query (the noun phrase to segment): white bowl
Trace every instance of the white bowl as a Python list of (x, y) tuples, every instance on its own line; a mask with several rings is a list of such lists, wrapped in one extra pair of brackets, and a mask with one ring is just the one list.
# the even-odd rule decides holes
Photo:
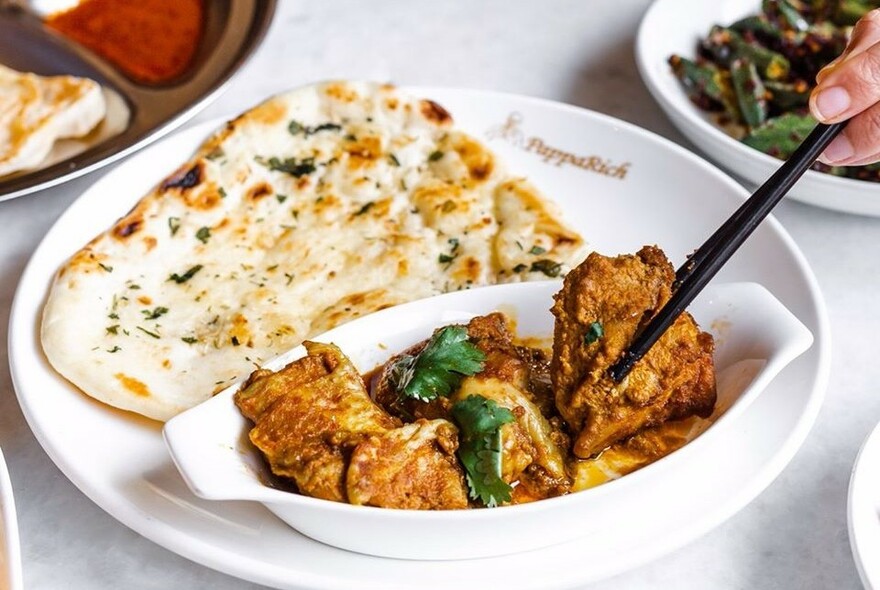
[[(524, 505), (487, 509), (431, 512), (355, 506), (298, 495), (263, 485), (265, 465), (245, 435), (251, 426), (231, 401), (238, 386), (233, 386), (208, 401), (170, 420), (163, 433), (175, 463), (194, 494), (210, 500), (256, 500), (303, 534), (330, 545), (372, 555), (410, 559), (456, 559), (492, 556), (535, 549), (601, 531), (626, 521), (632, 502), (650, 501), (657, 478), (674, 478), (676, 466), (701, 450), (707, 438), (727, 436), (736, 445), (735, 436), (726, 428), (784, 366), (811, 346), (812, 334), (769, 291), (754, 283), (733, 283), (709, 287), (690, 309), (704, 329), (715, 331), (719, 398), (715, 421), (704, 434), (667, 458), (623, 478), (586, 491)], [(500, 309), (516, 318), (520, 336), (551, 336), (554, 320), (549, 311), (553, 295), (562, 285), (557, 281), (494, 286), (437, 296), (368, 315), (321, 335), (315, 340), (336, 343), (362, 372), (369, 371), (400, 351), (430, 335), (435, 328)], [(274, 371), (306, 354), (301, 346), (265, 364)]]
[[(678, 129), (715, 162), (755, 186), (763, 183), (781, 164), (780, 160), (749, 147), (730, 136), (689, 100), (667, 62), (671, 54), (694, 58), (699, 38), (703, 38), (714, 24), (728, 25), (747, 15), (757, 13), (762, 3), (758, 0), (656, 0), (644, 17), (638, 32), (636, 44), (636, 60), (643, 80), (651, 93)], [(791, 189), (790, 197), (816, 206), (863, 215), (880, 216), (880, 183), (841, 178), (811, 170)]]
[(0, 590), (21, 590), (23, 587), (18, 529), (15, 506), (13, 496), (12, 485), (2, 452), (0, 450)]

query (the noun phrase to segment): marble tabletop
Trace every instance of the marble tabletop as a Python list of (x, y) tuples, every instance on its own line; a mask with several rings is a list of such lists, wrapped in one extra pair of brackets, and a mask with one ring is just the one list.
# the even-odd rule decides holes
[[(333, 0), (309, 3), (284, 0), (266, 42), (221, 98), (195, 120), (238, 112), (277, 91), (327, 78), (371, 79), (406, 84), (484, 88), (551, 98), (623, 118), (691, 147), (672, 127), (640, 81), (633, 58), (634, 35), (650, 0), (511, 0), (457, 1)], [(656, 562), (588, 588), (595, 590), (618, 588), (816, 589), (860, 587), (846, 535), (846, 495), (850, 470), (860, 444), (880, 417), (880, 364), (875, 359), (880, 316), (872, 312), (880, 285), (880, 219), (861, 218), (785, 201), (776, 215), (801, 246), (817, 275), (830, 309), (833, 343), (833, 366), (826, 402), (804, 446), (774, 483), (745, 509), (702, 538)], [(104, 173), (99, 172), (42, 193), (0, 204), (0, 355), (0, 442), (9, 463), (19, 512), (25, 582), (28, 589), (143, 589), (210, 588), (218, 590), (258, 587), (189, 562), (134, 533), (97, 507), (67, 480), (44, 453), (27, 426), (16, 401), (8, 371), (5, 330), (16, 283), (32, 251), (53, 222), (78, 195)]]

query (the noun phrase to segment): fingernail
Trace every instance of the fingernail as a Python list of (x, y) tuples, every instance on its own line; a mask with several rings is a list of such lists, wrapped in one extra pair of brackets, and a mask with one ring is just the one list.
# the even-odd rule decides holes
[(830, 88), (820, 91), (816, 97), (814, 103), (815, 108), (823, 121), (831, 119), (843, 113), (849, 108), (851, 103), (849, 94), (843, 87), (835, 86)]
[(835, 70), (837, 66), (837, 62), (831, 62), (819, 71), (816, 76), (816, 80), (819, 84)]
[(844, 161), (852, 157), (854, 153), (854, 149), (851, 143), (845, 135), (841, 134), (833, 140), (823, 153), (821, 159), (827, 163), (832, 164)]

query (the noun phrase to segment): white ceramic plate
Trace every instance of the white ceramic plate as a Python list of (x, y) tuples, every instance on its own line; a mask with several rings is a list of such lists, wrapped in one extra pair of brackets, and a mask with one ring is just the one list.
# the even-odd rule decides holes
[[(718, 398), (710, 427), (682, 449), (627, 477), (575, 494), (524, 505), (476, 511), (413, 511), (354, 506), (293, 494), (263, 484), (270, 475), (258, 451), (248, 441), (249, 424), (231, 399), (240, 386), (235, 385), (167, 422), (163, 433), (175, 463), (196, 496), (214, 500), (258, 500), (301, 533), (330, 545), (370, 555), (411, 559), (461, 559), (495, 556), (536, 549), (590, 535), (598, 535), (621, 522), (640, 522), (643, 512), (662, 511), (667, 500), (655, 493), (665, 480), (675, 477), (676, 465), (683, 465), (718, 437), (727, 437), (727, 444), (736, 445), (728, 429), (784, 367), (813, 344), (811, 333), (763, 287), (755, 283), (711, 284), (688, 308), (700, 325), (714, 334)], [(562, 284), (559, 280), (499, 285), (439, 295), (370, 314), (320, 335), (314, 340), (336, 344), (363, 374), (428, 337), (437, 328), (501, 310), (517, 319), (518, 335), (552, 339), (554, 319), (549, 309)], [(302, 345), (266, 363), (264, 367), (275, 371), (308, 354)], [(572, 521), (585, 524), (580, 527), (566, 526)]]
[(19, 590), (23, 589), (19, 539), (15, 507), (11, 482), (2, 451), (0, 451), (0, 590)]
[[(829, 346), (826, 310), (814, 278), (801, 253), (775, 219), (767, 220), (721, 272), (719, 282), (751, 281), (763, 284), (815, 335), (814, 346), (785, 369), (730, 429), (738, 444), (709, 444), (656, 490), (669, 502), (637, 523), (623, 523), (600, 535), (519, 556), (443, 562), (399, 561), (370, 557), (325, 546), (294, 532), (262, 506), (247, 502), (209, 502), (194, 497), (176, 470), (162, 441), (160, 424), (115, 411), (89, 399), (50, 370), (38, 340), (39, 317), (53, 274), (65, 258), (122, 215), (159, 179), (177, 167), (220, 122), (215, 120), (175, 135), (139, 153), (97, 182), (61, 217), (34, 254), (21, 279), (11, 313), (9, 354), (13, 380), (25, 417), (48, 454), (73, 483), (109, 513), (144, 536), (188, 558), (248, 580), (283, 588), (395, 589), (409, 587), (416, 578), (421, 588), (444, 588), (467, 579), (470, 586), (517, 588), (570, 587), (612, 575), (657, 557), (692, 540), (728, 518), (763, 490), (792, 458), (816, 417), (828, 379)], [(741, 203), (746, 191), (720, 171), (678, 146), (619, 120), (549, 101), (484, 92), (426, 88), (413, 90), (448, 107), (460, 126), (486, 141), (511, 168), (527, 175), (562, 207), (568, 222), (580, 230), (597, 250), (607, 253), (633, 252), (645, 243), (659, 243), (673, 260), (680, 261)]]
[[(716, 162), (736, 175), (755, 185), (763, 183), (781, 164), (779, 160), (749, 147), (731, 137), (711, 120), (709, 116), (690, 102), (667, 62), (670, 55), (675, 53), (691, 58), (695, 55), (697, 43), (714, 24), (730, 24), (742, 17), (758, 12), (761, 0), (656, 0), (644, 16), (637, 36), (636, 59), (643, 80), (654, 97), (679, 130)], [(865, 215), (880, 216), (880, 184), (837, 177), (815, 171), (808, 171), (789, 193), (791, 198), (826, 208)]]
[(878, 424), (864, 442), (854, 465), (850, 482), (848, 502), (848, 524), (850, 544), (859, 573), (866, 590), (880, 590), (880, 424)]

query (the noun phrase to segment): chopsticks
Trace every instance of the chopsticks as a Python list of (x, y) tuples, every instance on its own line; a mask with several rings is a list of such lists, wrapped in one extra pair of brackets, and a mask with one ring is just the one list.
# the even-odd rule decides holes
[(846, 121), (830, 125), (819, 124), (773, 175), (729, 218), (705, 242), (677, 271), (673, 295), (669, 300), (636, 337), (617, 362), (608, 369), (610, 377), (618, 384), (627, 376), (635, 364), (639, 361), (745, 241), (844, 127)]

